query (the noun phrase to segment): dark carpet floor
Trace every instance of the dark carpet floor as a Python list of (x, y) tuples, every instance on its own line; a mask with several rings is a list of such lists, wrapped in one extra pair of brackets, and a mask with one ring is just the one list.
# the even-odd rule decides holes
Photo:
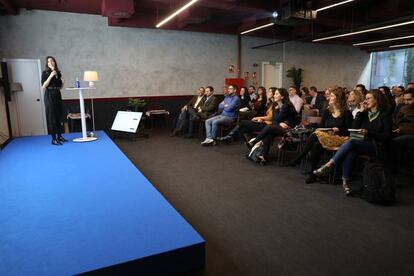
[(414, 187), (406, 184), (397, 192), (397, 205), (387, 207), (371, 205), (359, 198), (350, 198), (343, 195), (340, 185), (326, 184), (304, 184), (304, 177), (297, 168), (280, 167), (274, 164), (262, 167), (245, 160), (246, 147), (239, 143), (209, 147), (200, 147), (200, 139), (185, 139), (178, 137), (169, 137), (169, 133), (157, 129), (150, 132), (150, 138), (137, 140), (115, 139), (116, 143), (127, 156), (178, 211), (206, 240), (206, 267), (201, 271), (192, 272), (185, 275), (319, 275), (414, 275)]

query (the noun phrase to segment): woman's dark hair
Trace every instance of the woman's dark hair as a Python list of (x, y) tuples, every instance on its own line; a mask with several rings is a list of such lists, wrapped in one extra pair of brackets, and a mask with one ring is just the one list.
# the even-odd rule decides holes
[(262, 95), (263, 98), (266, 98), (266, 88), (262, 86), (259, 86), (257, 90), (257, 93), (260, 98), (259, 90), (262, 90), (263, 94)]
[(391, 106), (386, 96), (376, 89), (372, 90), (370, 90), (366, 93), (373, 95), (374, 98), (377, 102), (377, 109), (382, 112), (388, 112), (391, 110)]
[(60, 71), (58, 67), (58, 65), (55, 58), (51, 56), (47, 56), (45, 62), (45, 70), (49, 71), (51, 70), (48, 66), (48, 59), (50, 58), (54, 61), (55, 65), (55, 69), (58, 73)]
[(305, 96), (309, 95), (309, 89), (306, 87), (302, 87), (301, 89), (305, 94)]
[(384, 90), (384, 95), (385, 95), (392, 110), (394, 110), (395, 106), (395, 102), (393, 96), (389, 87), (387, 86), (382, 86), (378, 88), (379, 90), (382, 89)]
[(246, 87), (244, 86), (243, 85), (240, 89), (239, 93), (241, 93), (241, 90), (244, 89), (245, 93), (248, 93), (248, 91)]
[[(295, 108), (293, 104), (291, 103), (287, 89), (283, 88), (278, 88), (277, 90), (282, 97), (282, 104), (287, 106), (287, 107), (290, 111), (293, 114), (297, 113)], [(276, 102), (275, 104), (277, 104)]]

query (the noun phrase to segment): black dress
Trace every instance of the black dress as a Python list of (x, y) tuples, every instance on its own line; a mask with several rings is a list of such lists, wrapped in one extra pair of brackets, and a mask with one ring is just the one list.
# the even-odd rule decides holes
[[(51, 80), (49, 84), (46, 88), (44, 94), (44, 100), (46, 112), (46, 117), (48, 130), (49, 134), (55, 135), (58, 134), (60, 135), (62, 130), (63, 117), (62, 110), (63, 112), (62, 103), (62, 98), (60, 90), (62, 86), (62, 82), (61, 78), (62, 76), (59, 71)], [(42, 72), (41, 84), (43, 85), (48, 78), (51, 73), (51, 70), (46, 70)]]

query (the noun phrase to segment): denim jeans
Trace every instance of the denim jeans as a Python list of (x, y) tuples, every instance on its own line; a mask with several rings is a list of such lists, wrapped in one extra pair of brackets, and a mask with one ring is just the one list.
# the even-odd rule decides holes
[(332, 159), (337, 166), (342, 160), (342, 171), (343, 169), (342, 175), (344, 180), (350, 180), (352, 165), (353, 160), (359, 155), (363, 155), (374, 156), (376, 155), (376, 150), (375, 146), (373, 142), (368, 140), (361, 140), (351, 139), (341, 146)]
[(206, 120), (205, 122), (206, 132), (206, 138), (215, 139), (216, 139), (217, 135), (218, 126), (222, 124), (225, 125), (227, 125), (232, 123), (237, 119), (235, 118), (234, 118), (222, 115), (219, 115), (215, 116)]

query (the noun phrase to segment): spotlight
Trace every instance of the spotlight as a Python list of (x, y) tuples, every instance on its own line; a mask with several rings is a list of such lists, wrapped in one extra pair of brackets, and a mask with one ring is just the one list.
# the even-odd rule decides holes
[(278, 18), (279, 15), (277, 11), (275, 11), (272, 13), (272, 17), (275, 19)]

